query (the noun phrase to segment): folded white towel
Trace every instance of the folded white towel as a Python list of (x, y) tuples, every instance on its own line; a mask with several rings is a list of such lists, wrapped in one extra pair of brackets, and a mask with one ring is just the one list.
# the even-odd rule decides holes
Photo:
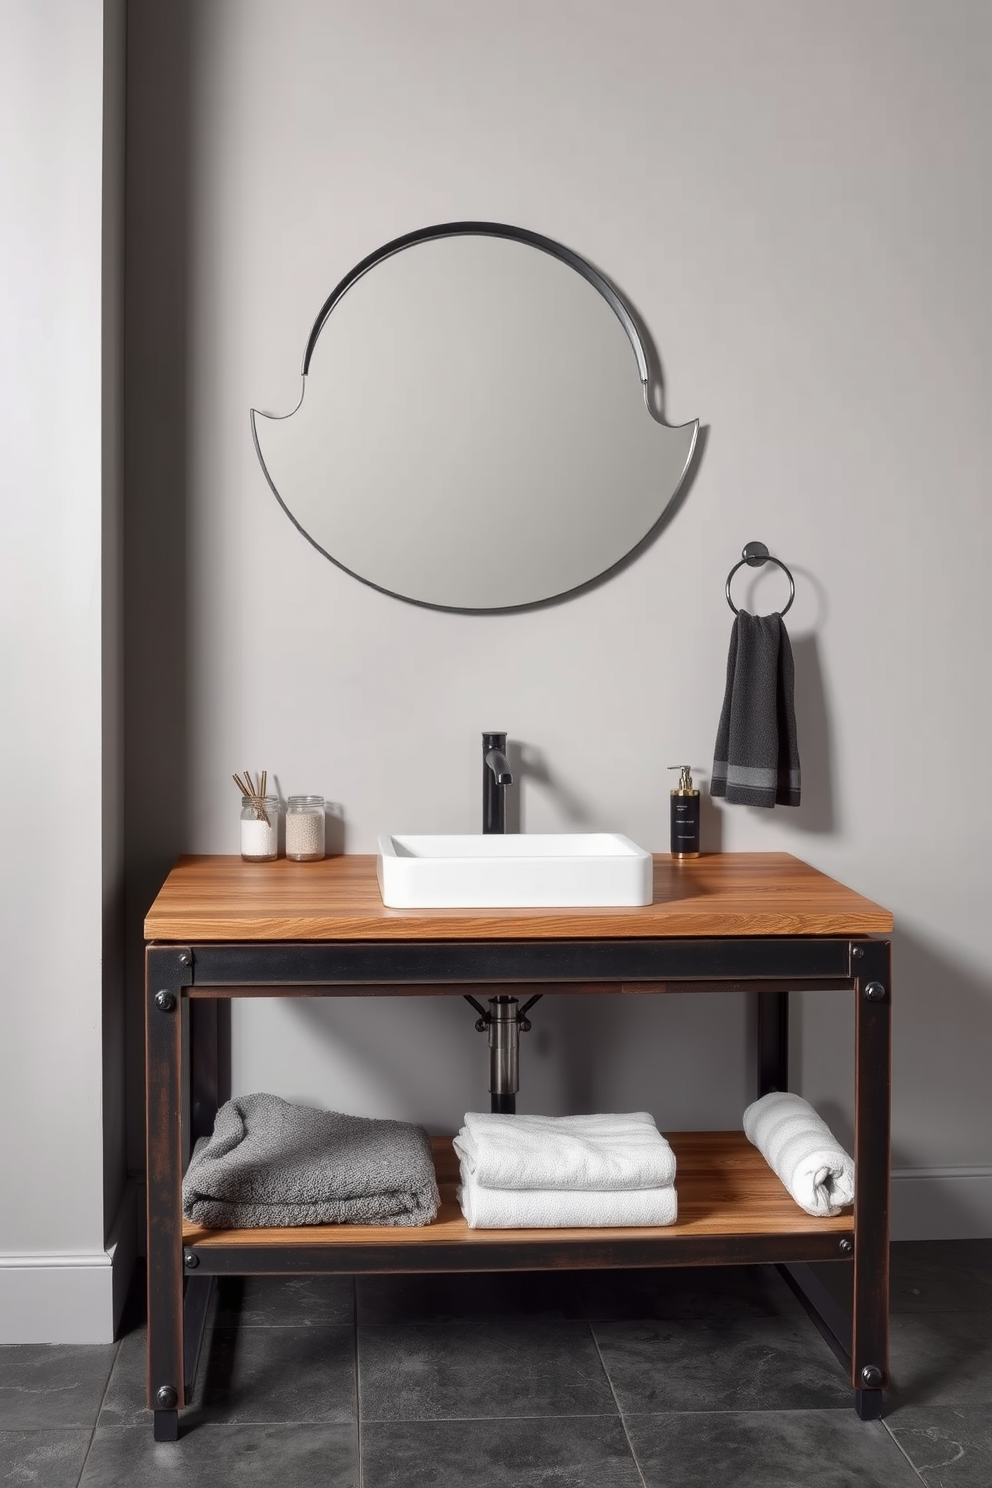
[(772, 1092), (748, 1106), (743, 1115), (744, 1133), (758, 1149), (795, 1200), (807, 1213), (818, 1216), (834, 1216), (854, 1201), (855, 1169), (853, 1161), (809, 1103), (799, 1096), (788, 1092)]
[(654, 1227), (674, 1224), (677, 1217), (677, 1194), (672, 1186), (628, 1191), (608, 1191), (544, 1189), (497, 1189), (481, 1187), (467, 1172), (463, 1162), (458, 1199), (469, 1227), (487, 1229), (609, 1227)]
[(651, 1190), (672, 1185), (676, 1170), (675, 1155), (648, 1112), (559, 1117), (470, 1113), (453, 1143), (464, 1167), (479, 1186), (508, 1190), (587, 1190), (610, 1191)]

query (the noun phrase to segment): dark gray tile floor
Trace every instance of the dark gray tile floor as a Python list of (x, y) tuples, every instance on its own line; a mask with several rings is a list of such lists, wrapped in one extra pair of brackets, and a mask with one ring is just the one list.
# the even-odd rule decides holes
[[(194, 1395), (177, 1444), (154, 1444), (145, 1403), (145, 1334), (138, 1286), (120, 1341), (111, 1347), (0, 1347), (0, 1483), (43, 1488), (109, 1488), (176, 1484), (178, 1488), (303, 1488), (463, 1488), (703, 1488), (726, 1483), (747, 1488), (984, 1488), (992, 1485), (992, 1240), (894, 1245), (892, 1270), (892, 1385), (883, 1422), (858, 1422), (841, 1369), (773, 1267), (499, 1276), (250, 1279), (225, 1282), (214, 1299)], [(840, 1295), (848, 1268), (818, 1268)]]

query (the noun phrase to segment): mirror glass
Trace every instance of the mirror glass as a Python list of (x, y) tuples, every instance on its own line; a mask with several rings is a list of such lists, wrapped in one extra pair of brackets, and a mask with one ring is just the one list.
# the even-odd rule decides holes
[(584, 261), (550, 240), (495, 225), (460, 224), (409, 235), (370, 257), (338, 286), (318, 316), (305, 356), (302, 399), (285, 417), (252, 412), (256, 448), (272, 490), (303, 534), (332, 561), (380, 590), (423, 604), (458, 610), (498, 610), (542, 602), (582, 586), (613, 567), (649, 534), (677, 491), (691, 459), (699, 424), (670, 427), (657, 420), (647, 401), (648, 360), (628, 310), (613, 288)]

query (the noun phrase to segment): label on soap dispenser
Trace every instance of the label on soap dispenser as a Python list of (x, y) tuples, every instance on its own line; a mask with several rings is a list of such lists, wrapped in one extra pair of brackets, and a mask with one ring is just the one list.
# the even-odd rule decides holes
[(700, 851), (699, 817), (700, 811), (700, 798), (698, 792), (688, 793), (673, 792), (670, 797), (671, 805), (671, 853), (677, 856), (698, 856)]

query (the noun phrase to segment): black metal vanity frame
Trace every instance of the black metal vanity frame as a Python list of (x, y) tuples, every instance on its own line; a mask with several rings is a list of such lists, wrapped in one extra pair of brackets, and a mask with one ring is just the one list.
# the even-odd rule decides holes
[[(864, 1421), (880, 1417), (888, 1367), (888, 1235), (891, 981), (889, 940), (879, 937), (773, 937), (578, 941), (357, 942), (150, 944), (146, 954), (146, 1042), (148, 1102), (149, 1399), (156, 1441), (177, 1439), (180, 1407), (190, 1401), (214, 1275), (395, 1272), (777, 1263), (840, 1361), (851, 1371), (856, 1412)], [(665, 991), (751, 991), (759, 995), (757, 1092), (788, 1087), (788, 992), (805, 988), (849, 989), (855, 998), (857, 1194), (849, 1233), (645, 1237), (643, 1233), (556, 1242), (543, 1230), (539, 1243), (514, 1237), (486, 1245), (482, 1267), (479, 1247), (423, 1240), (406, 1248), (366, 1243), (282, 1247), (239, 1244), (182, 1247), (181, 1179), (192, 1143), (210, 1130), (221, 1096), (221, 1001), (244, 996), (462, 995), (468, 991), (581, 991), (584, 984), (629, 984), (665, 982)], [(853, 1318), (847, 1318), (808, 1266), (827, 1259), (853, 1265)]]

